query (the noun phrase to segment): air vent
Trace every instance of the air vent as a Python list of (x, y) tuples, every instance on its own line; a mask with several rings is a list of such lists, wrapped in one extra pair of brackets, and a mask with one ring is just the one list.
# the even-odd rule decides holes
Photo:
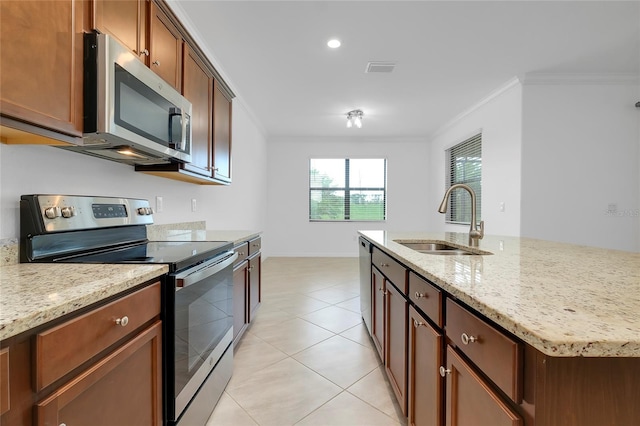
[(375, 62), (376, 61), (368, 63), (366, 68), (365, 73), (389, 73), (393, 71), (396, 65), (395, 63), (391, 62), (379, 62), (381, 61)]

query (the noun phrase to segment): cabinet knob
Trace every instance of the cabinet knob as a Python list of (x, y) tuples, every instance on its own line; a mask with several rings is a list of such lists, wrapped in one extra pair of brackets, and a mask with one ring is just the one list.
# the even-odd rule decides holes
[(123, 318), (119, 318), (115, 320), (116, 325), (121, 325), (119, 326), (125, 327), (127, 324), (128, 326), (129, 318), (126, 316), (121, 317)]
[(149, 56), (149, 52), (148, 49), (146, 49), (142, 50), (139, 54), (140, 57), (142, 55)]
[(415, 293), (415, 297), (418, 298), (424, 298), (422, 297), (426, 298), (427, 297), (426, 294), (420, 293), (416, 291)]
[(469, 343), (473, 343), (478, 341), (478, 339), (474, 336), (470, 336), (465, 333), (462, 333), (461, 338), (463, 344), (468, 345)]
[(158, 60), (155, 61), (151, 64), (158, 66), (160, 66), (160, 61)]
[(425, 325), (424, 323), (416, 320), (414, 320), (414, 327), (417, 328), (420, 326)]
[(450, 369), (446, 369), (444, 366), (440, 366), (439, 368), (439, 372), (441, 376), (442, 377), (446, 377), (446, 375), (451, 373), (451, 371)]

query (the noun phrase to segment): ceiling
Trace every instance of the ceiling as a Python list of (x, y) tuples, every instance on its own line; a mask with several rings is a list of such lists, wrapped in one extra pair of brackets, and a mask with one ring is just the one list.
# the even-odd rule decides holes
[[(270, 138), (424, 138), (516, 76), (521, 78), (528, 73), (619, 73), (640, 75), (640, 2), (588, 1), (231, 1), (168, 0), (171, 6), (212, 60), (244, 105)], [(364, 73), (369, 61), (388, 61), (396, 63), (393, 73)], [(346, 113), (354, 109), (364, 110), (363, 128), (346, 129)], [(336, 50), (325, 45), (330, 38), (339, 38), (343, 45)]]

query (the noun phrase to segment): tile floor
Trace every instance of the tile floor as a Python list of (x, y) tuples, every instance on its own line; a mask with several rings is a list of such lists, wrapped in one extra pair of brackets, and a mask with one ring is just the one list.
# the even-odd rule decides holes
[(235, 350), (233, 376), (206, 426), (300, 425), (339, 426), (405, 425), (406, 421), (399, 409), (385, 375), (383, 368), (360, 316), (358, 258), (268, 258), (262, 264), (262, 303), (254, 320)]

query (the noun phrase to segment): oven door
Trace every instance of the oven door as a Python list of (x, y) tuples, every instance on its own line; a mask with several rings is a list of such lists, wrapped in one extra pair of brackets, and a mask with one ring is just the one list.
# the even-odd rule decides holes
[(167, 320), (169, 328), (166, 335), (170, 341), (169, 353), (173, 354), (173, 360), (168, 359), (167, 384), (169, 410), (168, 417), (175, 422), (181, 416), (224, 353), (232, 343), (233, 325), (233, 263), (238, 254), (226, 251), (225, 254), (172, 276), (174, 291), (168, 291), (175, 299), (167, 304)]

